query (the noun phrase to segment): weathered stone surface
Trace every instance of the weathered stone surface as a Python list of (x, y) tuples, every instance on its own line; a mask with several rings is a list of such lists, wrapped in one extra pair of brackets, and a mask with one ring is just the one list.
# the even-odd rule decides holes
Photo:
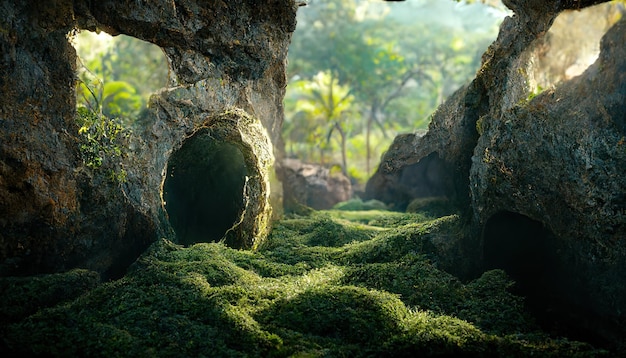
[(319, 165), (304, 163), (295, 159), (286, 159), (281, 162), (281, 180), (283, 183), (284, 205), (285, 211), (297, 211), (299, 207), (303, 205), (315, 209), (323, 210), (332, 208), (337, 203), (348, 200), (352, 197), (352, 187), (349, 179), (340, 172), (332, 172), (329, 169)]
[[(625, 138), (626, 98), (625, 55), (622, 44), (626, 42), (626, 25), (623, 19), (609, 31), (602, 41), (602, 51), (598, 60), (580, 76), (572, 78), (568, 71), (579, 60), (557, 46), (568, 32), (576, 37), (570, 40), (585, 49), (585, 38), (595, 41), (592, 30), (587, 37), (579, 30), (561, 26), (565, 31), (556, 35), (547, 32), (561, 10), (587, 6), (598, 2), (566, 2), (548, 1), (514, 2), (507, 3), (516, 15), (504, 20), (498, 38), (483, 56), (483, 65), (470, 85), (461, 89), (436, 111), (427, 134), (423, 136), (399, 136), (383, 159), (378, 171), (368, 184), (368, 197), (390, 200), (390, 195), (407, 179), (401, 179), (405, 171), (417, 168), (426, 171), (428, 158), (436, 155), (444, 162), (437, 174), (452, 179), (454, 185), (442, 185), (444, 196), (456, 204), (464, 215), (472, 234), (464, 240), (458, 259), (482, 262), (485, 268), (502, 267), (513, 275), (535, 309), (542, 310), (547, 322), (560, 320), (575, 335), (587, 335), (601, 344), (624, 345), (623, 337), (626, 330), (626, 270), (626, 161)], [(431, 185), (425, 177), (413, 176), (415, 188)], [(421, 195), (401, 188), (405, 199)], [(547, 66), (551, 58), (559, 58), (559, 65)], [(592, 17), (604, 10), (588, 9)], [(535, 97), (539, 85), (548, 89)]]
[[(377, 199), (390, 204), (393, 210), (397, 210), (404, 211), (412, 200), (416, 198), (425, 198), (449, 195), (450, 193), (454, 192), (454, 183), (450, 174), (451, 169), (446, 162), (439, 158), (437, 152), (433, 152), (416, 163), (410, 164), (402, 167), (397, 175), (389, 176), (378, 175), (369, 180), (366, 186), (366, 195), (375, 196)], [(403, 139), (411, 141), (417, 140), (415, 135), (410, 134), (398, 136), (394, 141), (392, 148), (402, 142)], [(404, 155), (407, 153), (392, 151), (397, 154)], [(397, 148), (401, 151), (406, 147), (400, 146)]]
[[(225, 130), (224, 141), (240, 148), (247, 171), (241, 197), (246, 200), (226, 241), (237, 247), (253, 247), (265, 235), (269, 215), (267, 169), (272, 161), (272, 144), (281, 157), (282, 100), (286, 83), (285, 63), (288, 44), (295, 25), (296, 4), (291, 0), (241, 0), (225, 2), (220, 0), (144, 1), (80, 1), (58, 0), (44, 2), (2, 0), (0, 4), (0, 120), (0, 275), (51, 272), (77, 267), (89, 268), (110, 277), (118, 276), (155, 238), (174, 235), (161, 198), (161, 189), (170, 156), (202, 128), (210, 128), (211, 133)], [(66, 36), (75, 28), (104, 31), (114, 34), (126, 34), (158, 45), (164, 49), (170, 65), (169, 85), (153, 97), (149, 109), (142, 115), (140, 128), (134, 130), (123, 165), (128, 171), (128, 180), (120, 186), (81, 168), (75, 111), (74, 77), (76, 56)], [(215, 126), (215, 121), (223, 123), (223, 127)], [(234, 130), (226, 128), (232, 121)]]
[(189, 244), (224, 240), (228, 246), (240, 248), (255, 248), (268, 232), (271, 209), (269, 201), (269, 172), (273, 163), (272, 147), (266, 132), (260, 122), (241, 111), (232, 110), (218, 116), (207, 118), (205, 124), (201, 127), (189, 138), (185, 138), (170, 158), (167, 165), (167, 174), (163, 181), (163, 196), (170, 222), (177, 234), (178, 243)]
[(483, 226), (495, 215), (504, 211), (518, 213), (541, 223), (554, 235), (551, 264), (562, 270), (555, 275), (549, 289), (558, 288), (560, 295), (567, 295), (567, 303), (625, 323), (626, 287), (624, 277), (626, 266), (626, 111), (626, 52), (621, 44), (626, 43), (626, 21), (620, 21), (603, 37), (600, 58), (584, 74), (569, 81), (505, 112), (487, 128), (477, 143), (471, 174), (472, 205), (479, 225)]

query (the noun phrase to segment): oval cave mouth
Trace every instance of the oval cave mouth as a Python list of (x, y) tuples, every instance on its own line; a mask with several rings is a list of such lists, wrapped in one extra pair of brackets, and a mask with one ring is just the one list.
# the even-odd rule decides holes
[(183, 142), (182, 146), (171, 155), (168, 161), (166, 175), (163, 185), (163, 201), (170, 223), (176, 234), (177, 244), (189, 245), (200, 242), (216, 242), (221, 240), (229, 229), (237, 223), (245, 209), (244, 192), (248, 172), (244, 156), (240, 148), (234, 143), (217, 139), (212, 135), (211, 130), (206, 128), (200, 130)]

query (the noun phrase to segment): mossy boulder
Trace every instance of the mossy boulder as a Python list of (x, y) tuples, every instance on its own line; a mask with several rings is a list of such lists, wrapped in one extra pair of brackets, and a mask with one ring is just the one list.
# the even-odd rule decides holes
[[(444, 198), (462, 218), (470, 235), (450, 247), (455, 256), (481, 265), (458, 265), (460, 271), (481, 268), (504, 269), (515, 278), (537, 308), (556, 330), (579, 331), (581, 335), (595, 336), (598, 341), (613, 342), (626, 334), (626, 286), (623, 278), (626, 272), (626, 199), (626, 153), (625, 146), (626, 88), (624, 43), (626, 28), (620, 5), (610, 4), (594, 7), (599, 1), (576, 1), (576, 12), (568, 11), (575, 3), (558, 1), (506, 1), (515, 14), (503, 20), (498, 38), (487, 50), (475, 79), (452, 95), (434, 113), (427, 133), (422, 136), (407, 134), (396, 137), (367, 186), (367, 196), (404, 208), (415, 199), (411, 207), (429, 208), (424, 201), (433, 196)], [(581, 64), (593, 48), (599, 54), (594, 63)], [(439, 190), (436, 195), (425, 193), (422, 189)]]
[[(15, 317), (0, 330), (0, 353), (5, 356), (128, 357), (206, 356), (223, 357), (351, 356), (355, 357), (386, 356), (556, 357), (560, 356), (603, 357), (609, 353), (584, 342), (552, 338), (538, 327), (524, 307), (524, 299), (511, 291), (513, 283), (503, 270), (488, 271), (476, 280), (465, 282), (437, 268), (434, 254), (422, 242), (445, 234), (447, 219), (423, 220), (419, 223), (384, 225), (379, 223), (415, 219), (415, 214), (377, 212), (378, 221), (371, 220), (373, 213), (332, 211), (280, 221), (267, 240), (257, 251), (234, 250), (221, 243), (200, 243), (187, 247), (160, 239), (149, 248), (121, 279), (100, 284), (81, 294), (76, 292), (62, 301), (53, 302)], [(400, 232), (415, 228), (414, 238), (402, 241)], [(76, 280), (56, 281), (56, 287), (74, 286)], [(324, 230), (314, 230), (321, 222), (333, 222)], [(365, 225), (364, 221), (379, 222), (378, 226)], [(354, 240), (344, 239), (345, 234), (354, 236)]]

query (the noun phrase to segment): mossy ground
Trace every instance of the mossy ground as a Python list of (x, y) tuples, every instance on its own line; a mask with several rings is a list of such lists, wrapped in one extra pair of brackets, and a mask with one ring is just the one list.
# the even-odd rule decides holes
[[(476, 280), (465, 283), (436, 267), (431, 243), (437, 236), (460, 230), (457, 216), (430, 219), (420, 214), (406, 214), (381, 211), (327, 211), (283, 219), (274, 228), (269, 238), (256, 252), (233, 250), (219, 243), (199, 244), (185, 248), (164, 240), (156, 243), (133, 265), (126, 276), (119, 280), (101, 284), (86, 292), (72, 291), (76, 299), (42, 303), (49, 291), (36, 292), (31, 289), (18, 291), (3, 278), (3, 304), (16, 304), (9, 293), (15, 291), (26, 301), (38, 297), (40, 311), (22, 310), (22, 314), (4, 315), (1, 350), (14, 354), (78, 357), (349, 357), (447, 356), (454, 357), (588, 357), (609, 355), (584, 343), (552, 338), (541, 332), (524, 310), (523, 299), (509, 292), (512, 282), (501, 270), (488, 271)], [(57, 275), (54, 284), (76, 285), (76, 272), (69, 275)], [(93, 278), (85, 276), (85, 283)]]

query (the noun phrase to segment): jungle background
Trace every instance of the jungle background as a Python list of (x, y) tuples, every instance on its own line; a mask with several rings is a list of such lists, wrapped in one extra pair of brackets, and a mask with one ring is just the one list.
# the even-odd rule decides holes
[[(433, 112), (447, 97), (473, 77), (480, 64), (480, 56), (497, 35), (498, 26), (508, 11), (499, 2), (483, 3), (444, 1), (411, 0), (398, 6), (380, 1), (313, 0), (298, 12), (298, 27), (293, 35), (288, 58), (288, 86), (284, 102), (285, 114), (283, 133), (286, 155), (306, 162), (338, 167), (349, 176), (356, 191), (362, 190), (369, 176), (375, 171), (381, 155), (399, 133), (425, 132)], [(95, 146), (105, 138), (114, 138), (121, 132), (131, 130), (141, 110), (147, 105), (150, 95), (166, 85), (168, 73), (165, 57), (157, 46), (123, 35), (112, 37), (105, 33), (82, 31), (73, 38), (80, 59), (77, 98), (83, 134), (92, 138)], [(122, 152), (84, 147), (83, 151), (87, 166), (97, 167), (108, 158), (113, 160)], [(87, 113), (99, 113), (101, 120), (88, 119)], [(124, 180), (122, 171), (111, 176)]]

